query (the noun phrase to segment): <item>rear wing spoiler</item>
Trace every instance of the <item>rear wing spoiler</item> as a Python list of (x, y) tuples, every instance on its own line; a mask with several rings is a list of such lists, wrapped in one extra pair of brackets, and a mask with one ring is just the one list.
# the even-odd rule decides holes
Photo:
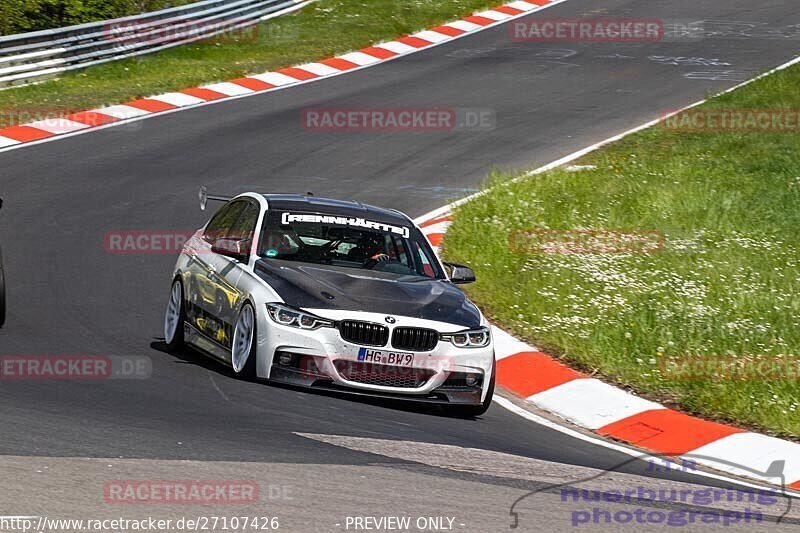
[(201, 211), (205, 211), (207, 204), (209, 200), (226, 202), (231, 200), (232, 197), (223, 196), (219, 195), (214, 195), (208, 194), (206, 186), (201, 186), (198, 194), (200, 203), (200, 207)]

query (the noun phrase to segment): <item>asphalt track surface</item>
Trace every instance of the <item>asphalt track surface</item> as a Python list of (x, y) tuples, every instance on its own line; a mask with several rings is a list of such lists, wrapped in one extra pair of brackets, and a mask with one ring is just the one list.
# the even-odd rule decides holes
[[(351, 499), (352, 511), (367, 514), (394, 501), (397, 513), (429, 484), (447, 496), (420, 502), (419, 512), (447, 514), (447, 505), (476, 501), (473, 507), (459, 506), (464, 530), (494, 528), (481, 506), (504, 510), (496, 529), (507, 529), (507, 510), (515, 497), (505, 488), (532, 489), (493, 473), (489, 478), (420, 465), (413, 460), (302, 437), (298, 433), (374, 438), (474, 448), (566, 465), (612, 470), (627, 460), (625, 455), (578, 440), (526, 420), (496, 405), (478, 420), (450, 419), (434, 409), (358, 400), (233, 379), (226, 369), (189, 351), (177, 357), (163, 352), (160, 339), (173, 255), (114, 255), (104, 251), (103, 234), (122, 230), (189, 230), (201, 226), (207, 216), (197, 209), (197, 188), (203, 183), (213, 192), (307, 192), (394, 207), (416, 216), (475, 190), (492, 168), (528, 169), (555, 159), (742, 81), (797, 56), (800, 41), (790, 27), (800, 23), (800, 8), (785, 0), (656, 1), (652, 0), (571, 0), (530, 16), (541, 18), (601, 17), (714, 20), (717, 34), (699, 40), (647, 43), (512, 43), (505, 25), (375, 67), (307, 85), (182, 112), (0, 154), (0, 194), (5, 200), (0, 226), (9, 295), (9, 318), (0, 335), (0, 355), (140, 355), (152, 359), (153, 377), (144, 380), (62, 381), (3, 381), (0, 387), (0, 454), (49, 461), (59, 457), (143, 459), (149, 461), (197, 460), (193, 478), (212, 461), (253, 462), (253, 471), (274, 464), (274, 471), (351, 467), (332, 491), (372, 494), (371, 499)], [(433, 107), (489, 109), (497, 122), (491, 131), (363, 133), (308, 131), (301, 127), (301, 111), (312, 108), (422, 108)], [(547, 512), (521, 527), (529, 530), (547, 523), (552, 530), (571, 530), (563, 505), (555, 499)], [(302, 486), (303, 499), (321, 501), (324, 482)], [(31, 498), (41, 497), (51, 480), (25, 485)], [(293, 530), (322, 530), (331, 524), (297, 521)], [(62, 469), (64, 488), (86, 471)], [(641, 464), (625, 464), (621, 470), (641, 473)], [(10, 491), (1, 500), (11, 505)], [(662, 477), (696, 479), (672, 474)]]

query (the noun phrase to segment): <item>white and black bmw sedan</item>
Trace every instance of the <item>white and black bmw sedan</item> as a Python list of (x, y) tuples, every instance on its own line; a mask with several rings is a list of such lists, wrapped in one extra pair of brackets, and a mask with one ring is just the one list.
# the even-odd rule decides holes
[(402, 212), (357, 203), (300, 195), (246, 193), (232, 198), (208, 197), (201, 188), (201, 204), (204, 209), (207, 198), (225, 201), (209, 222), (186, 242), (175, 267), (165, 321), (165, 341), (172, 350), (186, 343), (230, 365), (237, 375), (262, 378), (287, 384), (443, 404), (460, 415), (473, 416), (486, 412), (494, 392), (494, 349), (488, 321), (456, 285), (475, 280), (469, 267), (441, 262), (418, 227)]

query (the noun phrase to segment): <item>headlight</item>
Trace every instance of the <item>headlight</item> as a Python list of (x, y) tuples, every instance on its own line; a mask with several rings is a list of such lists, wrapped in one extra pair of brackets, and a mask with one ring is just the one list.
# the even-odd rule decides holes
[(491, 339), (490, 331), (488, 327), (483, 327), (475, 329), (453, 333), (441, 334), (439, 339), (450, 342), (457, 347), (462, 348), (476, 348), (488, 346)]
[(282, 304), (270, 303), (266, 305), (269, 316), (275, 322), (281, 325), (293, 327), (306, 330), (314, 330), (323, 327), (333, 327), (335, 323), (331, 320), (316, 316)]

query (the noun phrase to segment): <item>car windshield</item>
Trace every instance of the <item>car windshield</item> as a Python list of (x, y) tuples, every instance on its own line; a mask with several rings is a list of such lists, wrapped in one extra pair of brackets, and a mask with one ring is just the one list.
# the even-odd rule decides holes
[(268, 211), (261, 234), (258, 251), (261, 258), (293, 261), (383, 272), (407, 276), (442, 279), (444, 276), (426, 239), (417, 229), (409, 226), (397, 226), (359, 217), (278, 211)]

